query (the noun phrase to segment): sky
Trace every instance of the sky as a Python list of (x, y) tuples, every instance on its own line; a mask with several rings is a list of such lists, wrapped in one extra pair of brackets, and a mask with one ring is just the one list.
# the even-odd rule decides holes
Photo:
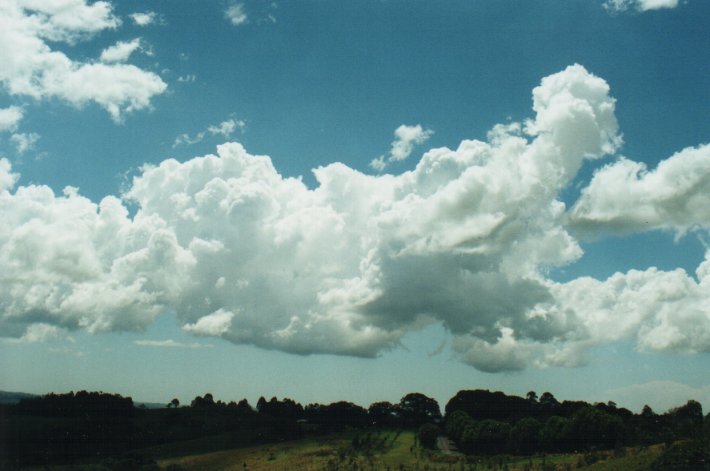
[(4, 0), (0, 5), (0, 390), (39, 393), (102, 389), (150, 402), (183, 401), (208, 392), (223, 401), (287, 396), (302, 403), (398, 401), (406, 392), (422, 392), (445, 404), (458, 390), (481, 388), (515, 394), (550, 391), (560, 400), (614, 401), (637, 412), (647, 403), (660, 413), (694, 398), (710, 410), (710, 128), (710, 36), (706, 33), (710, 4), (703, 0), (453, 0), (442, 3), (396, 0), (329, 1), (59, 0)]

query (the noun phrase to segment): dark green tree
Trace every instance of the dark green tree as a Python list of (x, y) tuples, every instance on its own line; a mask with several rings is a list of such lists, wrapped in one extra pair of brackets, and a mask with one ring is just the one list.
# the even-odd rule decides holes
[(545, 416), (557, 415), (560, 404), (551, 392), (544, 392), (539, 399), (539, 406), (541, 414)]
[(441, 413), (437, 401), (420, 393), (409, 393), (400, 399), (399, 408), (399, 414), (404, 425), (409, 426), (417, 427), (425, 423), (439, 423), (441, 420)]
[(379, 401), (371, 404), (368, 409), (368, 415), (372, 424), (376, 426), (391, 426), (396, 424), (397, 420), (398, 407), (395, 405), (387, 401)]
[(461, 440), (467, 426), (472, 425), (473, 421), (467, 413), (461, 410), (457, 410), (447, 416), (445, 427), (446, 434), (451, 438), (457, 442)]
[(694, 400), (689, 400), (685, 405), (672, 409), (668, 414), (675, 433), (678, 438), (696, 438), (701, 436), (703, 424), (703, 413), (701, 404)]
[(538, 405), (526, 399), (518, 396), (509, 396), (499, 391), (492, 392), (478, 389), (480, 390), (463, 390), (458, 392), (453, 398), (449, 400), (446, 406), (446, 415), (450, 414), (457, 410), (461, 410), (467, 413), (475, 420), (483, 420), (488, 419), (502, 421), (509, 421), (535, 415)]
[(577, 450), (592, 449), (607, 449), (622, 445), (625, 434), (624, 424), (621, 419), (615, 416), (594, 407), (586, 407), (577, 411), (572, 417), (564, 431), (564, 435), (567, 441)]
[(419, 427), (417, 434), (417, 436), (422, 447), (430, 449), (435, 449), (437, 446), (437, 440), (441, 433), (441, 429), (437, 426), (431, 423), (426, 423)]
[(211, 393), (207, 393), (203, 396), (197, 396), (191, 403), (191, 408), (205, 408), (203, 409), (211, 408), (215, 405), (213, 397)]
[(532, 454), (539, 449), (540, 433), (542, 428), (542, 424), (534, 418), (529, 417), (520, 420), (514, 425), (510, 431), (510, 447), (513, 452), (517, 454)]
[(550, 416), (545, 422), (540, 431), (539, 438), (541, 450), (551, 452), (558, 452), (566, 449), (565, 433), (570, 419), (558, 416)]

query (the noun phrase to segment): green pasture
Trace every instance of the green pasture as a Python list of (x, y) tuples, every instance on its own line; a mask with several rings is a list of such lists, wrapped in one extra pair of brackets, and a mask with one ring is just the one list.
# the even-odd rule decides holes
[[(477, 471), (489, 470), (528, 471), (563, 471), (572, 470), (605, 471), (639, 471), (648, 469), (663, 451), (663, 445), (640, 448), (625, 448), (613, 451), (573, 454), (556, 454), (521, 457), (503, 455), (489, 456), (465, 456), (421, 449), (417, 443), (415, 435), (412, 431), (376, 431), (367, 433), (359, 432), (344, 433), (285, 442), (213, 452), (177, 454), (177, 445), (157, 451), (171, 456), (156, 459), (162, 469), (173, 471), (289, 471), (293, 470), (316, 471)], [(188, 448), (195, 449), (196, 445), (184, 444)], [(357, 446), (357, 438), (366, 445)]]

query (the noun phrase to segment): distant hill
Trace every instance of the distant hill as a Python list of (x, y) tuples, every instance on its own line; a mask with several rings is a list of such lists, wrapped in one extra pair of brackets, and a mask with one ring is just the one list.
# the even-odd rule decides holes
[[(21, 392), (16, 392), (0, 391), (0, 405), (10, 405), (19, 403), (23, 399), (36, 397), (39, 395)], [(158, 409), (166, 407), (166, 403), (138, 402), (134, 402), (135, 407), (143, 407), (147, 409)]]
[(27, 393), (18, 392), (14, 392), (0, 391), (0, 404), (15, 404), (19, 403), (21, 399), (36, 397), (36, 395)]
[(134, 406), (139, 408), (143, 406), (147, 409), (157, 409), (166, 408), (168, 404), (164, 403), (160, 403), (142, 402), (134, 402)]

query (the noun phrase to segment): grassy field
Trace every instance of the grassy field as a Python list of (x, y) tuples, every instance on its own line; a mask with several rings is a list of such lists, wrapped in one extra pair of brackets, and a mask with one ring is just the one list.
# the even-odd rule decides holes
[(640, 449), (624, 449), (613, 452), (603, 452), (580, 454), (559, 454), (524, 457), (495, 456), (491, 457), (466, 457), (423, 450), (417, 446), (413, 432), (386, 431), (367, 434), (346, 433), (259, 446), (206, 453), (177, 455), (178, 450), (165, 449), (160, 452), (166, 457), (157, 460), (162, 469), (167, 469), (171, 465), (177, 465), (187, 471), (284, 471), (288, 470), (323, 471), (377, 470), (390, 471), (448, 471), (489, 470), (534, 471), (539, 470), (638, 471), (646, 469), (662, 453), (663, 447), (659, 445)]
[[(245, 470), (253, 471), (272, 470), (299, 470), (360, 469), (385, 469), (399, 470), (401, 465), (408, 466), (415, 460), (418, 454), (414, 445), (414, 432), (390, 432), (363, 434), (345, 433), (245, 448), (168, 458), (157, 460), (163, 469), (172, 464), (177, 464), (189, 471), (206, 470)], [(369, 442), (363, 446), (353, 446), (355, 437), (362, 437), (362, 441)], [(159, 454), (174, 455), (174, 449), (156, 450)]]
[[(421, 449), (416, 443), (414, 433), (406, 431), (369, 432), (369, 434), (345, 433), (258, 446), (210, 451), (228, 446), (228, 437), (219, 436), (144, 450), (145, 454), (155, 456), (162, 471), (377, 471), (565, 471), (571, 470), (594, 471), (647, 471), (651, 465), (664, 451), (664, 445), (579, 454), (554, 454), (525, 457), (503, 456), (471, 456), (453, 455)], [(26, 469), (33, 471), (102, 471), (113, 468), (87, 464), (70, 466), (45, 466)]]

